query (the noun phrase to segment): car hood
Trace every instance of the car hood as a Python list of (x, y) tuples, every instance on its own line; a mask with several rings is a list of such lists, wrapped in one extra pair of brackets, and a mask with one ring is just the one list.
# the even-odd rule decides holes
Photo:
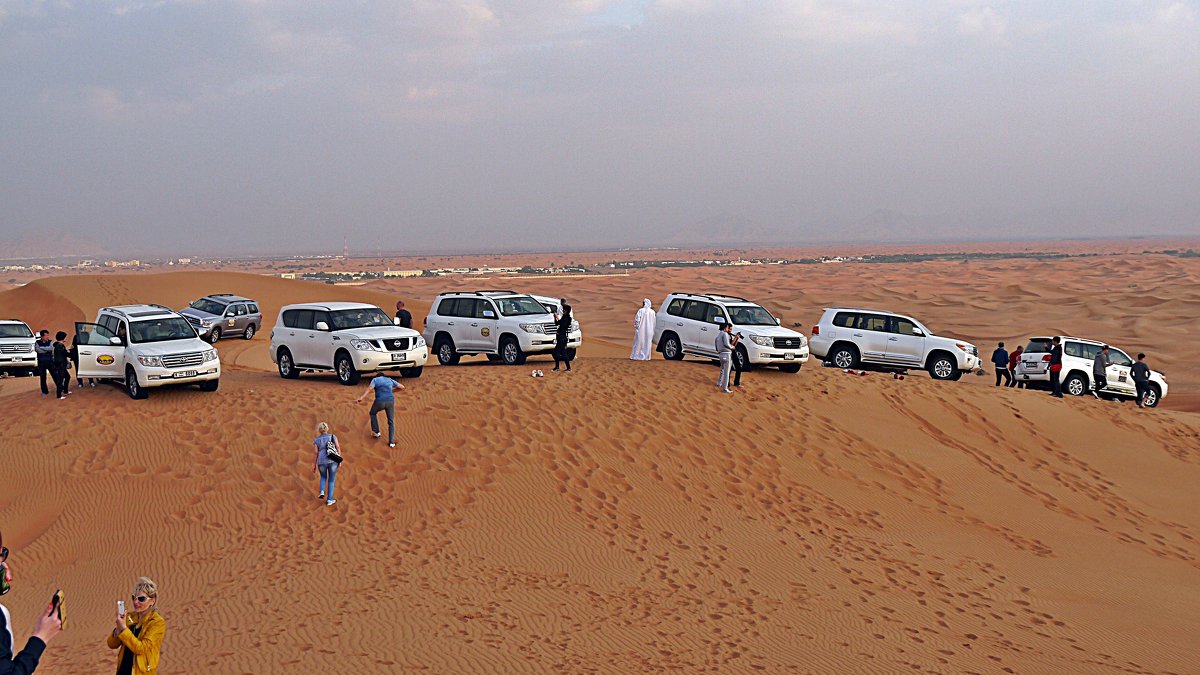
[(137, 353), (144, 356), (155, 356), (206, 351), (212, 349), (211, 345), (197, 338), (184, 339), (147, 343), (140, 343), (132, 345), (128, 348), (136, 349)]
[(397, 326), (376, 326), (336, 331), (336, 335), (344, 339), (389, 339), (421, 337), (418, 331)]
[(804, 337), (802, 333), (780, 326), (740, 326), (734, 323), (734, 331), (744, 333), (747, 335), (755, 335), (771, 337), (787, 338)]
[(35, 343), (36, 338), (32, 337), (0, 337), (0, 344), (27, 344), (31, 345)]

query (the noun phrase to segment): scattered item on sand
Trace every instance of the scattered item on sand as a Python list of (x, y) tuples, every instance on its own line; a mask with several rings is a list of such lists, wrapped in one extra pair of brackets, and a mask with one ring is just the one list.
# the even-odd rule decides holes
[(863, 370), (849, 369), (844, 369), (845, 373), (858, 376), (864, 376), (868, 375), (867, 371)]
[(905, 379), (905, 375), (902, 373), (898, 372), (894, 372), (893, 375), (893, 379), (900, 380), (901, 380)]
[(531, 376), (535, 378), (539, 378), (544, 377), (544, 374), (542, 370), (536, 369), (531, 372)]

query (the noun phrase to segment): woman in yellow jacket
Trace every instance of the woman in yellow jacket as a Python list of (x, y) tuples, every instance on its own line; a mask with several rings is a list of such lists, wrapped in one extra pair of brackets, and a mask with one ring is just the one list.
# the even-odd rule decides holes
[(156, 675), (165, 628), (165, 621), (156, 610), (158, 590), (154, 581), (142, 576), (135, 585), (132, 594), (133, 611), (128, 614), (117, 613), (115, 620), (116, 627), (106, 641), (110, 649), (119, 649), (116, 675)]

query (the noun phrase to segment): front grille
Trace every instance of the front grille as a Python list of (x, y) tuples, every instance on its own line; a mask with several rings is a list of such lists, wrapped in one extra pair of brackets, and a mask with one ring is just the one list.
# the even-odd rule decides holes
[(549, 323), (541, 324), (542, 332), (546, 334), (557, 334), (557, 324), (553, 322)]
[(197, 317), (192, 316), (188, 315), (184, 315), (188, 322), (194, 326), (201, 327), (201, 320)]
[(0, 345), (0, 353), (12, 354), (29, 353), (34, 351), (34, 346), (31, 344), (7, 344), (3, 345)]
[(411, 339), (406, 337), (405, 338), (385, 339), (381, 340), (385, 350), (388, 351), (404, 351), (409, 350)]
[(166, 355), (161, 358), (164, 367), (171, 368), (179, 368), (199, 366), (203, 363), (203, 354), (200, 352)]
[(774, 347), (777, 349), (799, 349), (801, 346), (801, 338), (797, 337), (776, 337), (774, 340)]

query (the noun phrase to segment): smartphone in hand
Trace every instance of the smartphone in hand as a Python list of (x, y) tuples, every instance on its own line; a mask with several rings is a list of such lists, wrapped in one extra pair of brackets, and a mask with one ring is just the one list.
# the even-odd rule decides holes
[(126, 614), (125, 604), (123, 600), (117, 600), (117, 611), (120, 616), (124, 617)]
[(52, 598), (52, 604), (51, 613), (56, 615), (65, 630), (64, 595), (60, 588), (54, 594)]

